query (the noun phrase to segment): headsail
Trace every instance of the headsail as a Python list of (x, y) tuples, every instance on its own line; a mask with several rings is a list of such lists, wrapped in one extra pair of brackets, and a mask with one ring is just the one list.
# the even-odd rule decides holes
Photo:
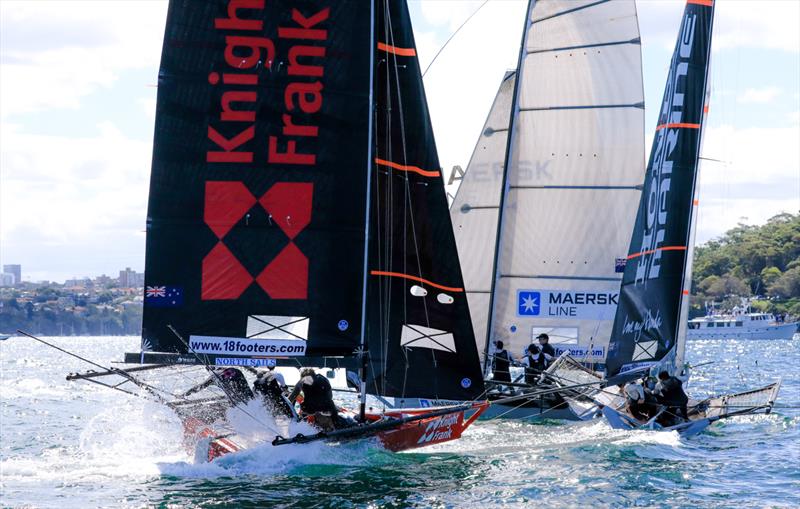
[(493, 281), (492, 266), (488, 261), (494, 258), (500, 200), (507, 142), (508, 127), (516, 76), (516, 71), (509, 71), (503, 79), (450, 209), (452, 224), (459, 252), (465, 283), (465, 290), (468, 298), (474, 333), (479, 353), (483, 355), (485, 348), (490, 296)]
[(377, 47), (375, 66), (375, 157), (371, 204), (367, 330), (370, 364), (367, 381), (367, 391), (385, 396), (440, 398), (471, 401), (483, 392), (482, 378), (446, 197), (406, 2), (399, 0), (379, 0), (376, 21)]
[(608, 376), (648, 367), (660, 362), (671, 368), (682, 349), (677, 343), (686, 339), (679, 336), (680, 323), (689, 290), (687, 273), (690, 269), (690, 249), (693, 219), (696, 207), (697, 170), (705, 108), (714, 6), (711, 0), (688, 0), (681, 23), (681, 28), (670, 68), (638, 213), (629, 251), (607, 362)]
[[(495, 232), (499, 230), (494, 272), (488, 279), (493, 291), (484, 308), (470, 309), (477, 316), (489, 316), (489, 325), (482, 346), (488, 349), (488, 340), (500, 339), (518, 353), (541, 331), (559, 337), (579, 360), (602, 362), (616, 306), (621, 276), (617, 268), (630, 236), (643, 175), (643, 96), (640, 40), (634, 0), (594, 1), (543, 0), (530, 3), (517, 73), (518, 77), (510, 114), (510, 130), (504, 176), (492, 203), (501, 205)], [(458, 237), (472, 236), (460, 245), (469, 254), (476, 243), (486, 243), (486, 234), (475, 230)], [(468, 201), (453, 210), (454, 217), (492, 213), (474, 209)], [(486, 290), (478, 285), (467, 290)]]
[(187, 349), (167, 327), (189, 336), (197, 352), (244, 357), (271, 355), (339, 355), (351, 353), (358, 347), (362, 328), (362, 298), (370, 111), (370, 3), (354, 1), (315, 6), (284, 0), (170, 1), (160, 70), (152, 172), (148, 211), (143, 350), (185, 353)]

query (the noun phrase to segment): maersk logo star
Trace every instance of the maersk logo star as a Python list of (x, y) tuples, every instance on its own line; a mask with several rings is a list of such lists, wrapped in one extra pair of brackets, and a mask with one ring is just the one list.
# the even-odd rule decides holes
[(523, 316), (535, 316), (539, 315), (540, 311), (541, 297), (539, 292), (527, 291), (518, 291), (518, 315)]

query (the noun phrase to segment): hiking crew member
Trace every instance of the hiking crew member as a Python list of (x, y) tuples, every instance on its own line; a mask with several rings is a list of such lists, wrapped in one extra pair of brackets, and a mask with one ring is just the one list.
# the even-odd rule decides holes
[(511, 382), (510, 371), (511, 356), (504, 348), (504, 343), (499, 340), (495, 342), (495, 351), (492, 362), (493, 368), (493, 380), (501, 382)]
[(311, 368), (306, 368), (301, 371), (301, 378), (294, 387), (289, 397), (291, 403), (295, 402), (302, 391), (303, 395), (303, 400), (301, 404), (301, 409), (304, 414), (308, 415), (312, 415), (318, 412), (324, 412), (329, 413), (333, 416), (338, 415), (338, 410), (333, 400), (331, 386), (327, 378), (317, 373)]
[(688, 397), (683, 389), (683, 381), (688, 379), (688, 371), (681, 377), (672, 376), (666, 371), (661, 371), (658, 376), (659, 381), (657, 384), (654, 392), (659, 403), (667, 407), (666, 411), (671, 414), (681, 416), (684, 420), (688, 419), (687, 412)]
[(546, 333), (541, 333), (537, 338), (539, 342), (539, 348), (543, 356), (544, 368), (545, 370), (550, 365), (556, 356), (555, 350), (553, 346), (549, 344), (549, 337)]
[(645, 389), (641, 384), (634, 382), (630, 382), (624, 386), (624, 393), (626, 397), (626, 408), (629, 414), (635, 418), (644, 421), (648, 420), (648, 414), (646, 410), (645, 397)]
[(538, 346), (534, 344), (530, 344), (527, 348), (527, 355), (522, 359), (521, 363), (525, 368), (525, 383), (529, 385), (534, 385), (538, 383), (541, 375), (545, 368), (545, 359)]
[(254, 395), (250, 388), (246, 378), (241, 371), (237, 368), (230, 367), (213, 373), (206, 381), (187, 390), (183, 395), (185, 397), (204, 389), (214, 384), (221, 388), (234, 404), (238, 404), (245, 403), (254, 398)]
[(288, 417), (292, 417), (293, 413), (289, 403), (283, 395), (284, 386), (281, 385), (281, 381), (278, 377), (279, 373), (270, 370), (265, 372), (260, 373), (253, 385), (254, 392), (262, 396), (265, 405), (274, 415), (284, 415)]

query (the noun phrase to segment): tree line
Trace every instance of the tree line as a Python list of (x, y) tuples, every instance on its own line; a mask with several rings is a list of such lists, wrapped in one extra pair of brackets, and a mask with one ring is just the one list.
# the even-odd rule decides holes
[(740, 303), (739, 297), (758, 297), (751, 303), (757, 310), (800, 317), (800, 214), (782, 213), (769, 219), (766, 224), (758, 226), (739, 224), (720, 237), (709, 241), (695, 249), (692, 284), (692, 316), (705, 314), (705, 302), (717, 302), (719, 310), (728, 309)]

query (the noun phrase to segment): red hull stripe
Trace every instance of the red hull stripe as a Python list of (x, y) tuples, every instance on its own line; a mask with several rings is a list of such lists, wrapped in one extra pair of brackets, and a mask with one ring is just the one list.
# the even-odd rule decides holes
[(419, 277), (401, 273), (374, 270), (369, 272), (371, 275), (397, 277), (423, 283), (428, 285), (445, 291), (458, 292), (463, 292), (463, 288), (448, 287), (443, 285), (440, 285)]
[(378, 42), (377, 46), (379, 50), (381, 50), (390, 53), (396, 54), (396, 55), (409, 57), (416, 56), (416, 52), (414, 48), (401, 48), (390, 45), (380, 42)]
[(403, 171), (412, 172), (428, 177), (439, 177), (440, 175), (439, 171), (424, 170), (420, 168), (415, 166), (411, 166), (403, 165), (380, 159), (376, 158), (375, 163), (379, 165), (385, 166), (399, 170)]
[(627, 256), (628, 260), (636, 258), (641, 256), (648, 255), (654, 253), (658, 251), (684, 251), (688, 248), (685, 246), (664, 246), (656, 249), (644, 251), (637, 253), (632, 254)]
[(679, 128), (696, 129), (700, 129), (700, 124), (688, 123), (666, 123), (668, 124), (663, 124), (656, 127), (656, 130), (667, 129)]

